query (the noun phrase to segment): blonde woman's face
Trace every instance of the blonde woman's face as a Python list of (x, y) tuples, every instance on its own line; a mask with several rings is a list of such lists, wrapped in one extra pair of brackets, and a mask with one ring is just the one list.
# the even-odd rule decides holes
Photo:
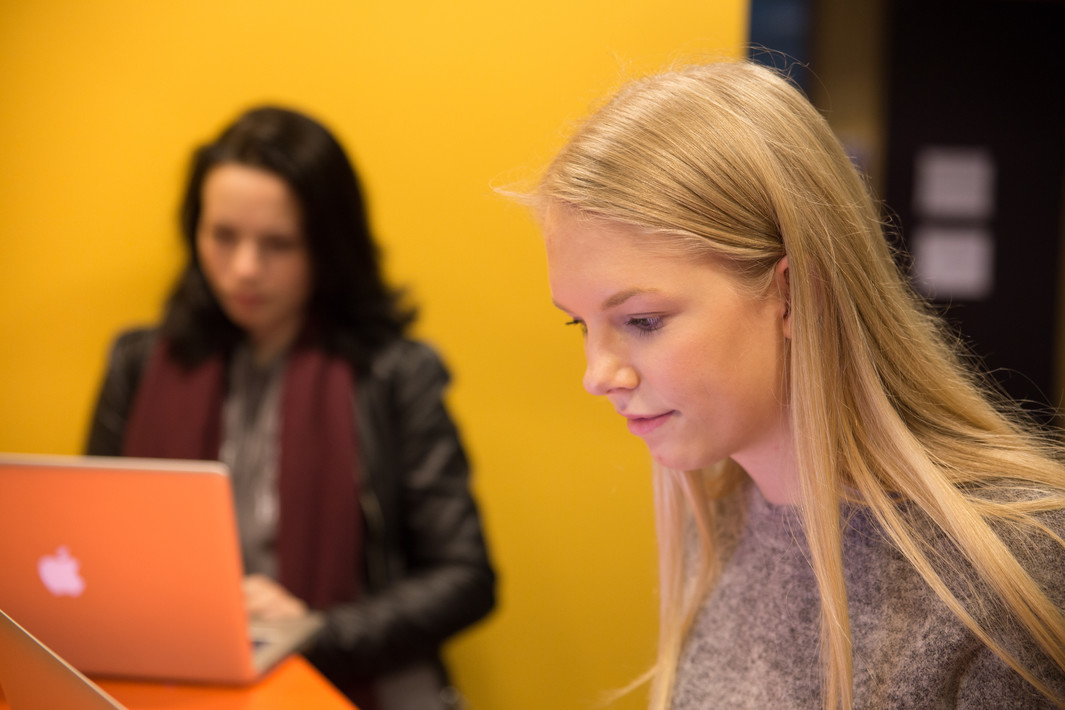
[(764, 296), (751, 295), (727, 270), (705, 258), (694, 259), (666, 249), (627, 226), (607, 222), (582, 220), (564, 208), (552, 207), (544, 224), (550, 285), (554, 301), (584, 332), (586, 362), (584, 385), (588, 392), (608, 398), (631, 432), (644, 440), (654, 458), (665, 467), (681, 470), (699, 469), (731, 456), (762, 485), (761, 470), (774, 477), (791, 466), (780, 462), (792, 449), (784, 380), (786, 344), (790, 323), (785, 306), (785, 261), (778, 267), (780, 290), (773, 288)]

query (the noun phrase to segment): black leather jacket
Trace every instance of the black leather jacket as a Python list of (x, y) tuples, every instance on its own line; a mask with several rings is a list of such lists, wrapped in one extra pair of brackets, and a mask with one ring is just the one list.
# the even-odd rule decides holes
[[(423, 343), (399, 339), (376, 355), (368, 373), (358, 378), (354, 402), (362, 467), (361, 506), (366, 527), (362, 598), (327, 610), (327, 627), (308, 656), (329, 677), (342, 687), (350, 680), (377, 676), (427, 663), (442, 670), (437, 649), (446, 638), (484, 617), (494, 606), (495, 577), (483, 538), (479, 514), (468, 487), (469, 467), (457, 430), (441, 398), (450, 376), (433, 350)], [(135, 330), (122, 334), (114, 345), (92, 422), (87, 449), (93, 455), (118, 455), (133, 397), (156, 336), (155, 330)]]

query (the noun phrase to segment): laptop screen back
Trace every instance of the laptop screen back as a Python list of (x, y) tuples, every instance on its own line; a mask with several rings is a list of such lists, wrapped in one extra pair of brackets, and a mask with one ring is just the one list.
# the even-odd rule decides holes
[(0, 696), (12, 710), (41, 710), (50, 709), (77, 710), (124, 710), (123, 706), (41, 643), (0, 609)]
[(241, 589), (242, 568), (227, 470), (219, 463), (124, 458), (0, 456), (0, 591), (0, 606), (34, 635), (85, 674), (230, 683), (255, 679)]

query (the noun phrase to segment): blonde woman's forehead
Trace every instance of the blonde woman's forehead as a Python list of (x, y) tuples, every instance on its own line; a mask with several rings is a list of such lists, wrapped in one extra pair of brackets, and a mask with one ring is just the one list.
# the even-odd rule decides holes
[(544, 238), (550, 248), (552, 240), (570, 239), (577, 235), (596, 239), (608, 245), (612, 240), (620, 246), (622, 242), (637, 248), (649, 258), (680, 259), (686, 261), (697, 261), (724, 266), (726, 262), (714, 251), (711, 241), (696, 235), (638, 225), (597, 215), (593, 215), (556, 201), (545, 210), (542, 225)]

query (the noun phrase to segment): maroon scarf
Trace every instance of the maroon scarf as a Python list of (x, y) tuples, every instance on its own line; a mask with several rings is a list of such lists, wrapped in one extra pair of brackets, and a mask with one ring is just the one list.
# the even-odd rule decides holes
[[(315, 610), (354, 599), (358, 592), (362, 532), (358, 500), (356, 436), (352, 396), (355, 382), (348, 362), (313, 347), (297, 344), (289, 354), (283, 382), (278, 483), (280, 512), (277, 548), (280, 584)], [(124, 456), (217, 460), (222, 436), (222, 408), (226, 386), (226, 361), (218, 355), (189, 370), (169, 357), (169, 345), (162, 337), (152, 352), (135, 397), (123, 443)]]

